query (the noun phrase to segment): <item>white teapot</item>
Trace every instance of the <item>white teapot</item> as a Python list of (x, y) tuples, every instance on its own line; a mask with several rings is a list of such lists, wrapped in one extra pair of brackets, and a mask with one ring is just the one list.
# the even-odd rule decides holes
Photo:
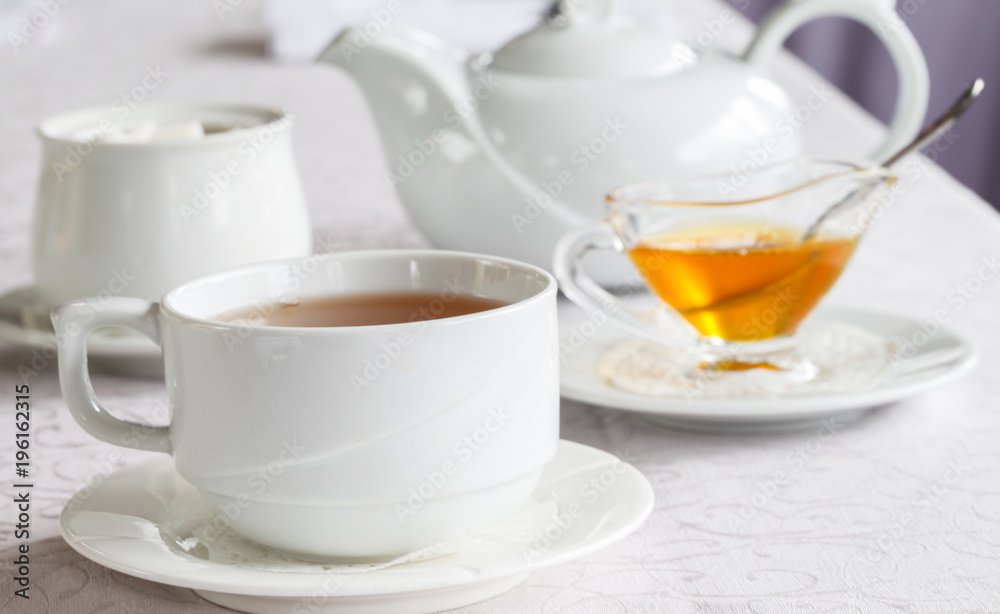
[[(929, 97), (929, 74), (918, 44), (894, 12), (895, 0), (789, 0), (769, 14), (746, 53), (740, 58), (709, 50), (701, 54), (680, 40), (624, 22), (616, 13), (614, 0), (563, 0), (545, 23), (509, 42), (496, 52), (473, 56), (423, 32), (370, 26), (341, 32), (319, 58), (342, 67), (359, 83), (373, 111), (388, 158), (387, 180), (394, 186), (417, 226), (436, 247), (496, 254), (550, 268), (553, 248), (561, 235), (604, 218), (603, 197), (616, 185), (733, 170), (735, 182), (761, 165), (799, 155), (803, 150), (792, 99), (770, 78), (767, 65), (790, 33), (806, 22), (822, 16), (847, 16), (868, 25), (889, 48), (899, 74), (900, 96), (887, 139), (871, 157), (878, 159), (911, 139), (921, 127)], [(591, 276), (606, 284), (620, 280), (623, 269), (610, 263), (598, 263)], [(706, 29), (698, 39), (719, 34)]]

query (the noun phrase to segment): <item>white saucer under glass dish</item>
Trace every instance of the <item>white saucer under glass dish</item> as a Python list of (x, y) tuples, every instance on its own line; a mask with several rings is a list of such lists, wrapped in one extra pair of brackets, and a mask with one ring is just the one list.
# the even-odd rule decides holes
[[(670, 357), (667, 348), (657, 357), (655, 344), (637, 340), (607, 322), (595, 322), (569, 300), (559, 300), (561, 355), (561, 395), (570, 400), (640, 413), (655, 422), (676, 428), (734, 432), (808, 427), (826, 418), (853, 419), (872, 408), (891, 403), (951, 381), (969, 371), (976, 363), (976, 353), (966, 341), (943, 327), (929, 335), (919, 322), (905, 317), (871, 311), (820, 306), (804, 324), (799, 338), (812, 339), (827, 362), (826, 374), (816, 380), (777, 392), (766, 390), (766, 374), (743, 373), (721, 374), (719, 381), (689, 382), (687, 387), (659, 385), (655, 377), (641, 372), (645, 365)], [(650, 306), (654, 300), (641, 289), (630, 302)], [(634, 356), (637, 351), (645, 356), (645, 363)]]
[[(178, 476), (169, 457), (161, 456), (116, 472), (94, 489), (85, 489), (72, 498), (61, 515), (61, 531), (69, 545), (84, 556), (111, 569), (148, 580), (193, 589), (207, 600), (239, 611), (265, 613), (297, 611), (350, 613), (415, 614), (456, 608), (493, 597), (520, 584), (531, 572), (580, 557), (619, 541), (641, 525), (653, 509), (653, 491), (648, 481), (634, 468), (610, 454), (579, 444), (561, 441), (556, 457), (545, 466), (531, 507), (494, 532), (469, 535), (425, 549), (391, 565), (329, 565), (289, 559), (218, 527), (193, 487)], [(602, 493), (585, 487), (595, 477), (605, 485)]]
[[(91, 335), (88, 345), (88, 355), (92, 366), (102, 371), (146, 377), (163, 377), (162, 356), (159, 347), (148, 339), (129, 330), (121, 329), (102, 329)], [(0, 340), (41, 351), (45, 359), (55, 359), (56, 338), (51, 328), (42, 326), (44, 314), (35, 313), (36, 293), (32, 286), (10, 290), (0, 295)]]

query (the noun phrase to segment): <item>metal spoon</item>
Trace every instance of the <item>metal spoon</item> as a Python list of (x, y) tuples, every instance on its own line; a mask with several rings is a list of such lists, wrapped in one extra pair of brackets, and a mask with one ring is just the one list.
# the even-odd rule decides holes
[[(890, 169), (911, 154), (929, 145), (937, 140), (953, 127), (958, 120), (982, 92), (985, 86), (985, 81), (978, 77), (953, 105), (923, 131), (911, 142), (885, 162), (881, 167)], [(869, 190), (860, 189), (854, 191), (843, 200), (835, 204), (825, 211), (809, 228), (803, 236), (802, 241), (807, 241), (815, 236), (824, 222), (836, 213), (856, 204), (858, 200), (868, 194)]]

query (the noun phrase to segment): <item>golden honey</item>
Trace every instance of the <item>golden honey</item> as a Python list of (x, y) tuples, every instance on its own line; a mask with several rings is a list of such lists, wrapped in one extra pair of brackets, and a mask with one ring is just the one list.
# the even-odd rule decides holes
[(733, 342), (761, 341), (795, 333), (799, 325), (837, 280), (850, 258), (858, 238), (836, 239), (818, 237), (802, 242), (803, 229), (748, 225), (689, 230), (645, 238), (628, 253), (649, 285), (663, 301), (676, 310), (703, 335)]

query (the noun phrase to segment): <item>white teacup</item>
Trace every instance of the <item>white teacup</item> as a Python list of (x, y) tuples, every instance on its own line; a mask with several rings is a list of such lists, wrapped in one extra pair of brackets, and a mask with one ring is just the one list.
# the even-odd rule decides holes
[[(257, 542), (307, 558), (363, 559), (388, 557), (415, 550), (456, 533), (483, 528), (504, 519), (526, 503), (558, 444), (558, 349), (555, 280), (542, 269), (500, 258), (445, 251), (373, 251), (340, 253), (246, 267), (197, 279), (169, 292), (159, 304), (134, 298), (117, 298), (95, 317), (83, 301), (56, 306), (52, 316), (59, 340), (59, 369), (63, 394), (74, 417), (91, 435), (115, 445), (172, 453), (179, 474), (197, 487), (220, 521)], [(110, 325), (134, 328), (162, 345), (171, 417), (169, 426), (151, 427), (117, 419), (104, 408), (91, 389), (85, 358), (86, 336), (96, 328)], [(217, 315), (254, 305), (264, 315), (277, 304), (322, 297), (409, 291), (432, 293), (442, 302), (462, 293), (503, 301), (506, 306), (463, 316), (384, 325), (317, 328), (254, 326), (221, 321)]]
[(244, 264), (308, 255), (312, 250), (311, 228), (291, 145), (292, 118), (280, 110), (244, 105), (165, 103), (146, 103), (130, 110), (123, 106), (92, 108), (59, 115), (42, 121), (37, 128), (43, 144), (43, 161), (36, 205), (33, 240), (33, 264), (38, 300), (35, 309), (47, 324), (49, 309), (55, 304), (85, 296), (130, 296), (156, 300), (171, 288), (191, 279)]

